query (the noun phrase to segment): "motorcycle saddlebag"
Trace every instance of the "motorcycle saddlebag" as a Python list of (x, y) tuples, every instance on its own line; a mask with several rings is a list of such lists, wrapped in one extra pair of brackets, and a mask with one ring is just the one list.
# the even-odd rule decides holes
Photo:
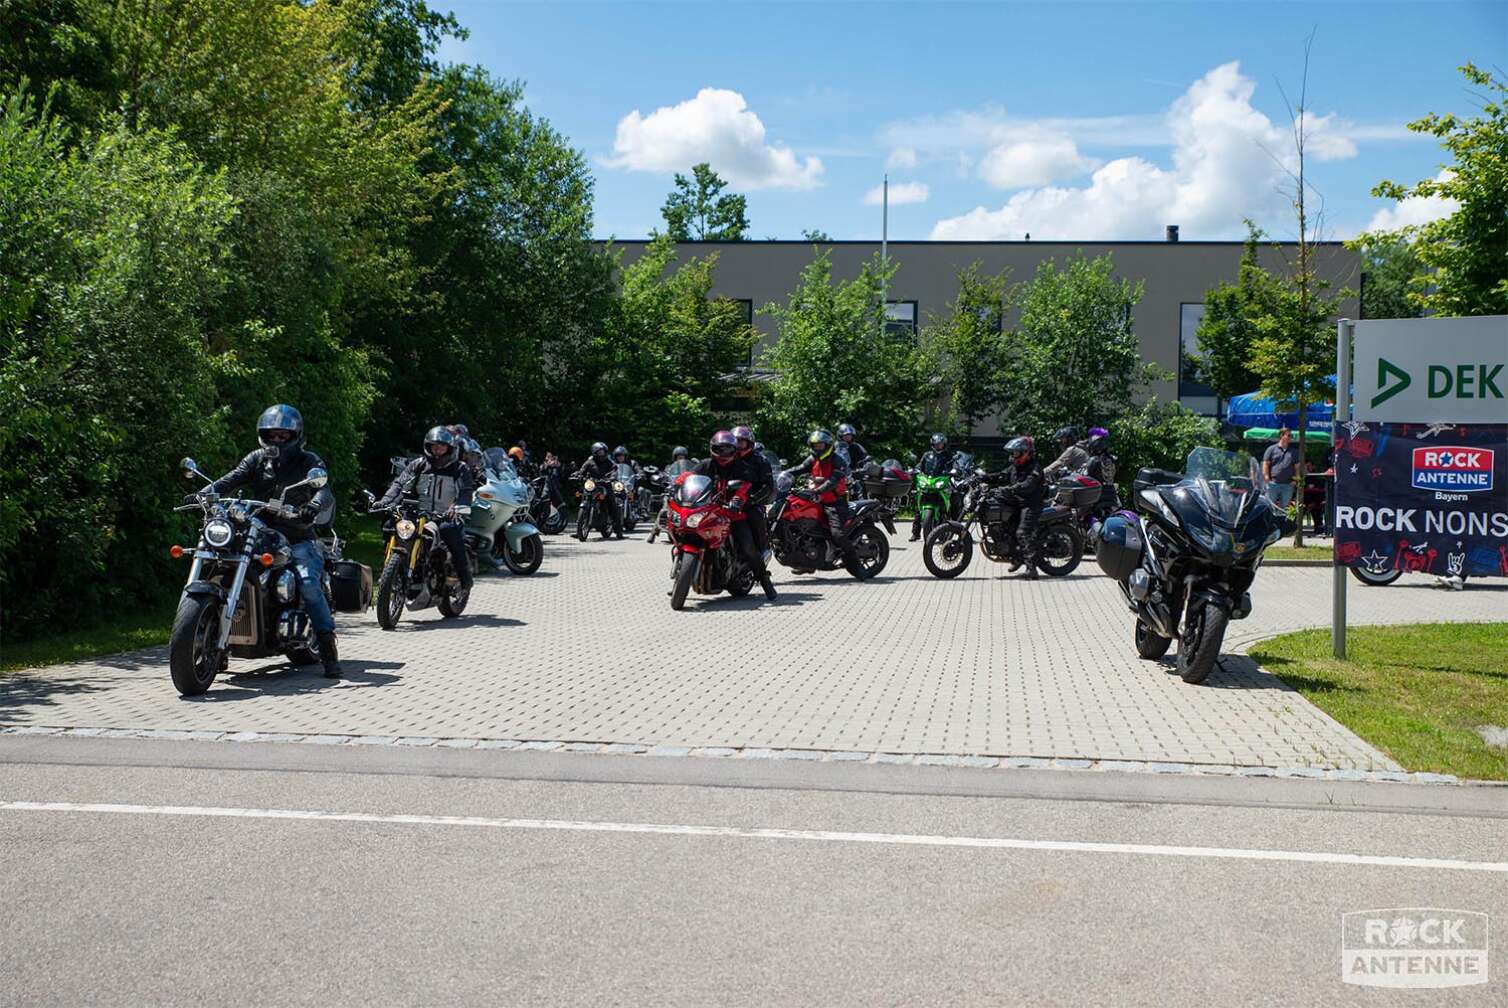
[(1118, 581), (1124, 581), (1140, 566), (1143, 549), (1143, 538), (1139, 524), (1121, 514), (1115, 514), (1106, 519), (1100, 527), (1095, 555), (1098, 564), (1105, 574)]
[(336, 610), (342, 612), (363, 612), (370, 606), (373, 593), (373, 578), (371, 568), (355, 561), (343, 560), (333, 563), (331, 570), (331, 587)]

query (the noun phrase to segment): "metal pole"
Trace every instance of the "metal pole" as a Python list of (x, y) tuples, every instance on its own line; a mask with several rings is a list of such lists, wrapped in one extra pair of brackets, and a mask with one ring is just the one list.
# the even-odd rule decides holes
[(880, 335), (882, 340), (885, 335), (888, 318), (888, 277), (886, 273), (888, 266), (888, 172), (882, 176), (882, 257)]
[[(1336, 434), (1343, 424), (1351, 419), (1352, 347), (1355, 324), (1349, 319), (1340, 319), (1337, 325), (1336, 409), (1332, 429), (1332, 449), (1336, 443)], [(1336, 562), (1332, 555), (1332, 644), (1334, 657), (1342, 659), (1346, 658), (1347, 587), (1348, 569)], [(1332, 506), (1331, 517), (1331, 532), (1334, 548), (1338, 546), (1339, 538)], [(1336, 481), (1340, 475), (1340, 466), (1336, 465)], [(1331, 492), (1333, 498), (1335, 482)]]

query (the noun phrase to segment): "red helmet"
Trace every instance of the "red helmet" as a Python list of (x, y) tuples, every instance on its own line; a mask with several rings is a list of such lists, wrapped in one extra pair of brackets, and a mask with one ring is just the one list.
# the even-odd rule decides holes
[(709, 444), (709, 450), (714, 460), (721, 466), (726, 466), (738, 455), (738, 448), (736, 439), (731, 431), (719, 430), (711, 438)]
[(739, 455), (745, 456), (754, 450), (755, 438), (752, 429), (746, 425), (740, 425), (733, 428), (732, 433), (736, 442), (741, 442), (738, 451)]

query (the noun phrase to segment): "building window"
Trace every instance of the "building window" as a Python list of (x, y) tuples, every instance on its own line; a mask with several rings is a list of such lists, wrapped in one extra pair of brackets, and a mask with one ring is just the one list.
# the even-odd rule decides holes
[(907, 301), (888, 301), (885, 307), (886, 321), (886, 329), (887, 333), (908, 335), (914, 337), (917, 331), (918, 303), (914, 300)]
[(1181, 303), (1180, 310), (1178, 396), (1183, 405), (1194, 412), (1209, 416), (1217, 416), (1220, 411), (1220, 403), (1212, 388), (1199, 377), (1199, 365), (1203, 358), (1198, 346), (1196, 335), (1198, 327), (1207, 307), (1202, 303)]

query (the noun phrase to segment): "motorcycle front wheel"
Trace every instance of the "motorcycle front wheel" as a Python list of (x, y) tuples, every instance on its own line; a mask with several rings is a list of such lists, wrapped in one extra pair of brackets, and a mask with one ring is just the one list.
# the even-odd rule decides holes
[(379, 624), (382, 629), (390, 631), (395, 629), (402, 616), (407, 596), (404, 569), (407, 551), (396, 549), (388, 558), (381, 574), (377, 590), (375, 607)]
[(211, 685), (220, 669), (221, 654), (215, 646), (221, 608), (219, 600), (208, 596), (186, 595), (180, 601), (170, 636), (169, 653), (171, 678), (176, 689), (183, 697), (203, 694)]
[(696, 578), (700, 563), (700, 556), (696, 554), (680, 553), (677, 558), (675, 575), (671, 595), (671, 608), (679, 612), (683, 608), (688, 594)]
[(504, 540), (503, 551), (503, 560), (513, 574), (526, 576), (532, 574), (541, 566), (543, 554), (542, 539), (537, 533), (526, 537), (520, 543), (519, 551), (515, 552)]
[(959, 576), (968, 566), (972, 558), (973, 544), (965, 528), (952, 525), (938, 527), (924, 542), (924, 564), (933, 576), (944, 579), (949, 579)]
[(852, 562), (845, 561), (844, 566), (854, 578), (864, 580), (877, 576), (887, 566), (890, 547), (887, 538), (872, 526), (867, 526), (856, 531), (850, 538), (855, 558)]
[(1042, 573), (1055, 577), (1065, 576), (1078, 567), (1083, 555), (1084, 544), (1082, 535), (1075, 526), (1059, 525), (1048, 530), (1041, 538), (1037, 566)]
[(443, 617), (451, 619), (459, 617), (464, 611), (469, 600), (470, 589), (457, 585), (442, 593), (437, 602), (437, 606)]
[(1190, 620), (1180, 640), (1177, 658), (1177, 668), (1181, 678), (1187, 683), (1196, 684), (1203, 682), (1212, 670), (1218, 658), (1228, 624), (1229, 614), (1220, 606), (1211, 602), (1204, 605), (1197, 616)]

